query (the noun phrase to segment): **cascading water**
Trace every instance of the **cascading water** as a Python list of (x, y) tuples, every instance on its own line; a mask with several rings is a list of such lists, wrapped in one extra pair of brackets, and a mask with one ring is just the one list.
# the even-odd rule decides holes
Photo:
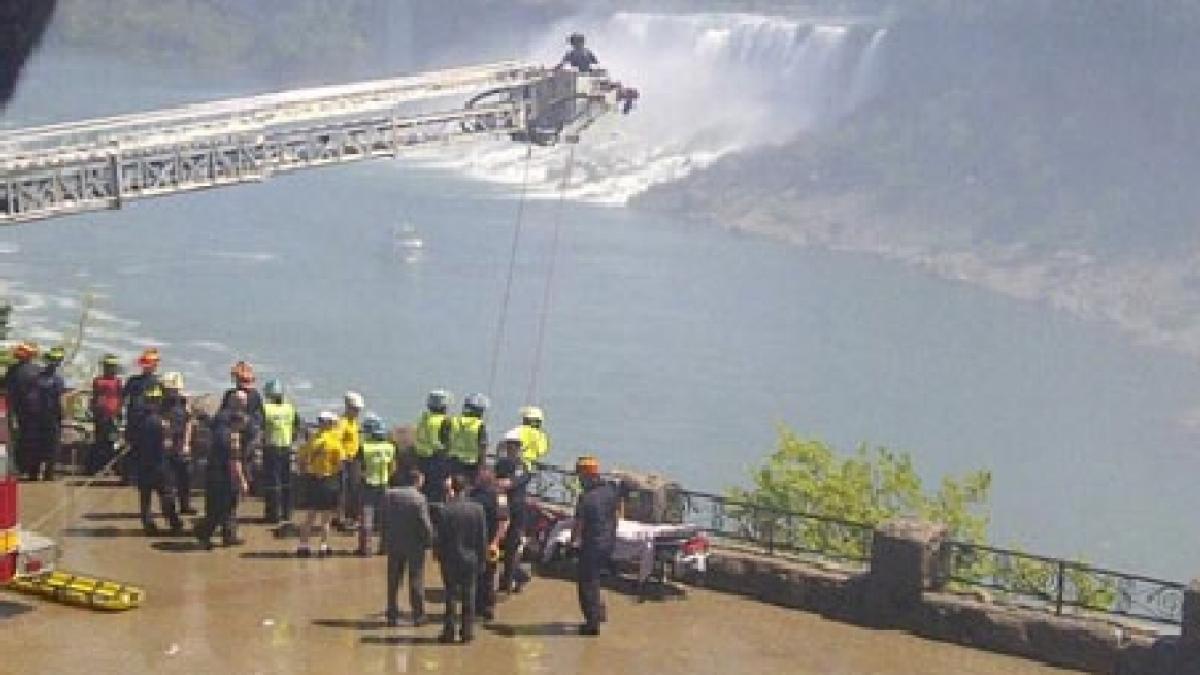
[[(636, 111), (626, 118), (605, 120), (591, 129), (578, 150), (568, 195), (597, 203), (621, 204), (653, 184), (674, 181), (728, 153), (749, 147), (787, 141), (797, 134), (832, 124), (873, 96), (886, 30), (875, 24), (848, 22), (830, 23), (745, 14), (664, 14), (618, 13), (602, 19), (582, 19), (564, 23), (546, 32), (547, 39), (533, 48), (530, 58), (544, 62), (558, 59), (566, 48), (561, 39), (572, 31), (584, 32), (605, 69), (643, 94)], [(471, 147), (447, 158), (442, 154), (436, 159), (484, 180), (519, 183), (524, 173), (525, 149), (497, 144)], [(560, 152), (536, 151), (529, 167), (532, 195), (554, 195), (563, 172)]]

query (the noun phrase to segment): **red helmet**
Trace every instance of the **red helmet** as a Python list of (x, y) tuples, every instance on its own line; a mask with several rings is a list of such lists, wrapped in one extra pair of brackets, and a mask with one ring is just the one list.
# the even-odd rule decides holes
[(237, 384), (252, 384), (255, 380), (255, 376), (252, 365), (244, 361), (238, 361), (231, 369), (231, 376)]

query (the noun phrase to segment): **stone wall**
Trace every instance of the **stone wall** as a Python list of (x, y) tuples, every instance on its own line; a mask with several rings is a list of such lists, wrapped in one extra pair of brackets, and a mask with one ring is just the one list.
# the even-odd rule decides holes
[(973, 595), (947, 593), (937, 588), (935, 569), (938, 548), (946, 533), (943, 527), (908, 520), (885, 524), (876, 531), (870, 571), (861, 572), (779, 558), (748, 551), (719, 548), (710, 556), (708, 572), (703, 579), (683, 579), (719, 591), (733, 593), (784, 607), (817, 613), (825, 617), (871, 627), (907, 630), (919, 636), (1042, 661), (1059, 667), (1109, 675), (1200, 675), (1200, 584), (1193, 584), (1185, 597), (1184, 628), (1181, 638), (1153, 636), (1129, 626), (1100, 619), (1052, 615), (1044, 611), (993, 604)]

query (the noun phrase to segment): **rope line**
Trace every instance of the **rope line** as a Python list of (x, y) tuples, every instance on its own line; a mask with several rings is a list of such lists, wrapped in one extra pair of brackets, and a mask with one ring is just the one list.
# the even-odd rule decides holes
[(493, 395), (497, 377), (501, 349), (505, 335), (507, 318), (511, 297), (518, 251), (528, 190), (530, 162), (534, 146), (530, 142), (524, 161), (521, 185), (515, 219), (507, 275), (494, 337), (487, 391), (489, 396)]
[(564, 166), (563, 178), (560, 184), (560, 191), (555, 213), (551, 244), (550, 256), (543, 291), (542, 305), (539, 314), (537, 334), (529, 384), (527, 388), (525, 401), (530, 404), (535, 404), (537, 400), (544, 350), (546, 330), (553, 297), (552, 289), (555, 281), (560, 235), (567, 190), (573, 169), (576, 145), (571, 144)]

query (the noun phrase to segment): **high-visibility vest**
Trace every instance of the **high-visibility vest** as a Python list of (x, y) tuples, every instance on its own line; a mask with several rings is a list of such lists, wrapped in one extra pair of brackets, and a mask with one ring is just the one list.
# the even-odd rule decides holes
[(527, 425), (522, 425), (520, 429), (521, 445), (521, 458), (526, 467), (531, 467), (534, 462), (538, 461), (549, 452), (549, 442), (547, 434), (543, 430)]
[(449, 455), (467, 465), (474, 465), (478, 463), (480, 442), (480, 433), (483, 427), (483, 420), (478, 417), (464, 415), (453, 418), (450, 432)]
[(415, 453), (420, 457), (428, 458), (443, 449), (440, 435), (442, 426), (447, 417), (445, 413), (425, 411), (416, 426), (414, 445)]
[(395, 460), (396, 450), (394, 444), (388, 441), (369, 440), (362, 443), (362, 457), (364, 469), (363, 480), (368, 486), (377, 487), (387, 487), (390, 477), (390, 470)]
[(268, 402), (264, 404), (265, 446), (275, 448), (286, 448), (291, 447), (295, 434), (296, 407), (291, 403), (286, 401), (281, 403)]

